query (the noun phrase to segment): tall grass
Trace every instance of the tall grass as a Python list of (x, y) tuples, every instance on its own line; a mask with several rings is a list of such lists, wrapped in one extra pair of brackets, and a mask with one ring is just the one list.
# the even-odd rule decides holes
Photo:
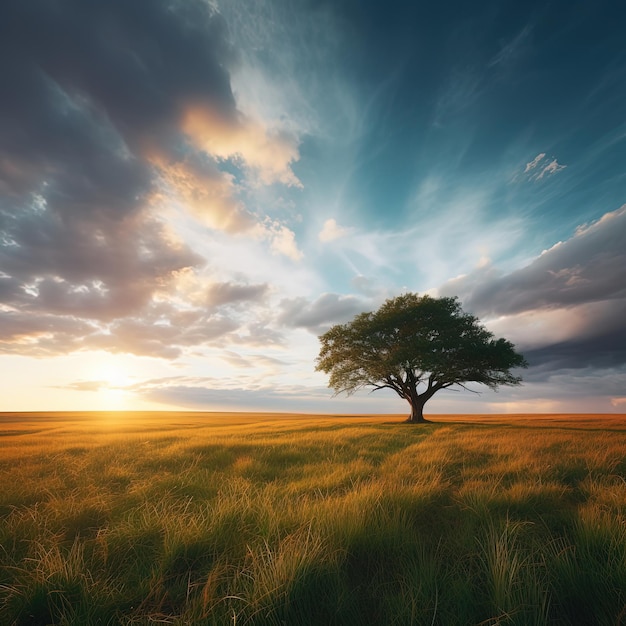
[(626, 419), (614, 417), (440, 418), (441, 422), (414, 428), (386, 418), (168, 414), (129, 414), (1, 417), (0, 498), (0, 623), (10, 625), (123, 625), (156, 624), (240, 625), (483, 624), (626, 624)]

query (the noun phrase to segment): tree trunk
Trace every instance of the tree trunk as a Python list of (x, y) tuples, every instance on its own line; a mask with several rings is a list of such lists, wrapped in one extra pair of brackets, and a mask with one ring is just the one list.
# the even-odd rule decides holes
[(411, 403), (411, 413), (406, 421), (408, 423), (429, 423), (429, 420), (425, 419), (423, 413), (423, 408), (425, 404), (425, 400), (423, 401), (418, 401)]

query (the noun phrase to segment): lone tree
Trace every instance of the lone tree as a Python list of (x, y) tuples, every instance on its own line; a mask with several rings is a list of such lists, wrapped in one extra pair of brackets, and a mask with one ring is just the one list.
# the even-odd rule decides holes
[(437, 391), (454, 386), (465, 388), (468, 382), (482, 383), (495, 391), (500, 385), (519, 385), (522, 379), (510, 373), (510, 368), (528, 366), (521, 354), (517, 353), (513, 344), (505, 339), (495, 339), (493, 334), (484, 328), (476, 317), (463, 312), (457, 299), (448, 297), (436, 298), (408, 293), (386, 301), (378, 311), (358, 314), (350, 323), (334, 326), (320, 337), (321, 347), (316, 369), (330, 375), (329, 386), (338, 393), (345, 392), (350, 395), (362, 387), (373, 387), (373, 390), (390, 388), (411, 405), (411, 414), (406, 422), (413, 423), (426, 422), (423, 415), (423, 406)]

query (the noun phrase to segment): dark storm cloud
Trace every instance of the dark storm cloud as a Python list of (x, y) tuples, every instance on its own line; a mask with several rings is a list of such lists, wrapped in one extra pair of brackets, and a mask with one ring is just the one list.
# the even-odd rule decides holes
[(626, 206), (616, 211), (608, 213), (595, 223), (581, 227), (571, 239), (557, 244), (543, 253), (527, 266), (508, 275), (499, 276), (491, 268), (487, 267), (467, 276), (450, 281), (439, 291), (458, 295), (468, 309), (480, 315), (504, 315), (542, 308), (558, 308), (593, 302), (626, 297)]
[[(48, 314), (66, 316), (60, 338), (85, 335), (80, 319), (109, 320), (140, 312), (158, 290), (165, 288), (176, 271), (204, 262), (182, 243), (177, 243), (150, 212), (150, 204), (157, 190), (154, 160), (175, 163), (188, 148), (179, 127), (186, 105), (208, 106), (224, 120), (235, 119), (237, 114), (227, 69), (232, 57), (223, 21), (202, 1), (107, 0), (21, 1), (8, 0), (0, 5), (0, 216), (0, 303), (15, 316), (24, 315), (24, 326), (48, 327), (48, 335), (58, 333)], [(3, 326), (0, 334), (5, 342), (11, 338), (11, 326)], [(36, 313), (42, 315), (40, 322), (33, 322)]]
[[(564, 340), (525, 350), (524, 353), (534, 371), (534, 375), (542, 376), (561, 369), (610, 368), (626, 366), (626, 299), (601, 303), (593, 308), (593, 315), (585, 316), (585, 323), (571, 336)], [(572, 317), (582, 317), (580, 309), (574, 308), (571, 312)]]
[[(543, 379), (558, 370), (571, 368), (578, 369), (589, 367), (610, 368), (626, 364), (626, 231), (626, 207), (622, 207), (591, 224), (580, 227), (573, 237), (552, 247), (525, 267), (507, 275), (501, 275), (489, 266), (472, 274), (450, 281), (439, 290), (442, 295), (459, 295), (465, 309), (480, 316), (493, 317), (505, 316), (498, 324), (499, 330), (512, 333), (532, 368), (527, 379), (538, 376)], [(537, 321), (543, 316), (547, 320), (553, 315), (552, 331), (545, 331), (538, 337)]]
[[(128, 143), (154, 142), (154, 133), (167, 133), (186, 100), (210, 102), (224, 114), (234, 114), (235, 108), (226, 66), (231, 56), (223, 21), (209, 9), (208, 4), (197, 0), (179, 1), (127, 0), (65, 0), (61, 2), (8, 0), (0, 14), (4, 28), (1, 49), (12, 78), (29, 85), (31, 90), (39, 88), (46, 77), (55, 82), (64, 93), (86, 100), (108, 117)], [(23, 105), (23, 85), (10, 99), (16, 116)]]

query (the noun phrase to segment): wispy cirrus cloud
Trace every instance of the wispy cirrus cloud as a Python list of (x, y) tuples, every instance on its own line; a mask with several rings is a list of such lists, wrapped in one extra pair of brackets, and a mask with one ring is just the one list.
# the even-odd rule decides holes
[(553, 175), (565, 169), (567, 166), (558, 163), (557, 159), (553, 157), (548, 158), (545, 153), (540, 153), (526, 164), (524, 170), (524, 175), (531, 180), (539, 180)]
[(491, 67), (496, 67), (507, 70), (516, 64), (516, 63), (530, 47), (529, 39), (530, 40), (533, 28), (530, 24), (526, 24), (513, 38), (503, 43), (499, 50), (490, 61), (488, 65)]

